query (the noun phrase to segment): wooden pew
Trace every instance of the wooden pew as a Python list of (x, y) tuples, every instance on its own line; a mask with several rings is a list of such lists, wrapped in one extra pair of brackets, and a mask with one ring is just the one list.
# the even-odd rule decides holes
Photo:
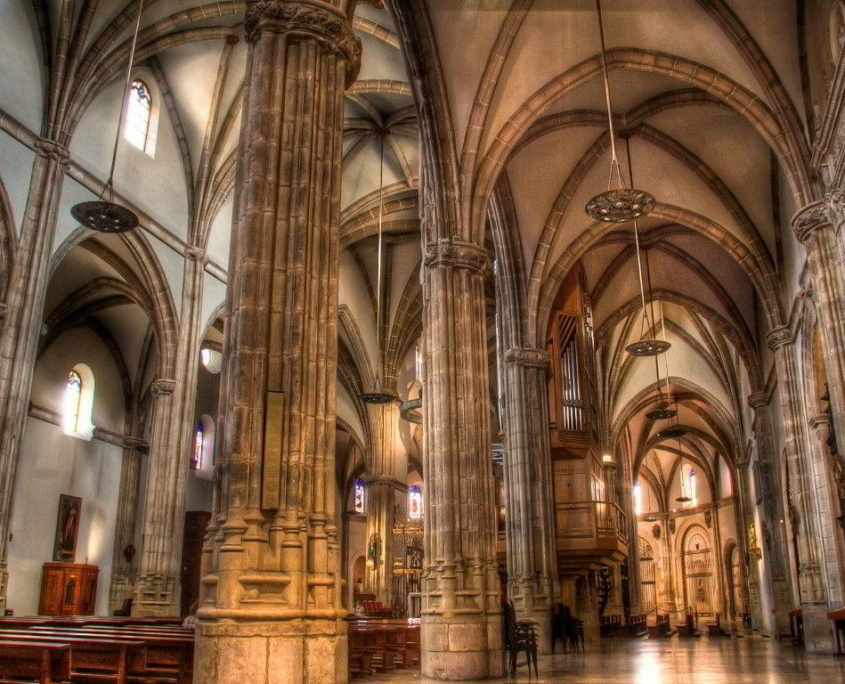
[(28, 678), (42, 684), (57, 684), (69, 682), (71, 674), (71, 646), (66, 643), (33, 641), (29, 642), (10, 641), (3, 639), (0, 643), (0, 684), (20, 684), (20, 678)]
[(91, 629), (84, 627), (74, 629), (38, 626), (28, 629), (34, 634), (44, 634), (55, 637), (68, 636), (71, 632), (75, 637), (96, 639), (100, 638), (121, 639), (132, 641), (142, 640), (146, 647), (146, 667), (143, 673), (131, 673), (130, 680), (136, 680), (135, 674), (141, 674), (148, 679), (172, 680), (184, 684), (190, 684), (192, 678), (194, 641), (193, 635), (158, 634), (147, 631), (138, 631), (130, 627), (106, 629)]
[(129, 672), (144, 672), (146, 668), (146, 648), (143, 640), (114, 639), (104, 637), (74, 636), (72, 630), (56, 636), (40, 633), (36, 634), (28, 630), (8, 630), (3, 633), (4, 639), (18, 643), (59, 643), (68, 644), (71, 648), (71, 677), (74, 682), (84, 682), (92, 684), (127, 684)]

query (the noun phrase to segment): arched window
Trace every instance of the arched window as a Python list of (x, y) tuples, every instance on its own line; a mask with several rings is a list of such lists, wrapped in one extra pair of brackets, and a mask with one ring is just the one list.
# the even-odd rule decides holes
[(363, 514), (364, 510), (365, 488), (363, 480), (357, 478), (354, 485), (354, 510), (356, 513)]
[(203, 458), (205, 430), (202, 421), (198, 421), (196, 425), (195, 434), (195, 440), (191, 463), (191, 467), (196, 470), (201, 469), (203, 464)]
[(641, 488), (639, 482), (636, 482), (633, 487), (633, 497), (635, 514), (640, 515), (643, 511), (643, 506)]
[(418, 485), (414, 485), (409, 488), (408, 497), (408, 514), (410, 519), (415, 520), (421, 519), (422, 515), (422, 510), (421, 489)]
[(66, 434), (90, 440), (93, 434), (93, 425), (91, 420), (93, 407), (94, 387), (94, 375), (86, 364), (77, 364), (69, 373), (66, 381), (62, 405), (63, 429)]
[(697, 482), (696, 472), (694, 469), (690, 469), (689, 474), (689, 480), (690, 496), (692, 499), (691, 505), (694, 507), (698, 505), (697, 488)]
[(78, 372), (71, 370), (68, 377), (65, 390), (63, 406), (64, 426), (65, 432), (76, 433), (78, 421), (81, 397), (82, 381)]
[(143, 81), (135, 79), (131, 84), (127, 109), (124, 133), (124, 137), (134, 146), (140, 150), (146, 151), (149, 131), (152, 106), (152, 100), (149, 88)]

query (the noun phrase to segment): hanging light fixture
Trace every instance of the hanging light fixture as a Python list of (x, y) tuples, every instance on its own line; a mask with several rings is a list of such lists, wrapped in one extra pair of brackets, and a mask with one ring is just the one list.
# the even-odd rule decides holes
[(144, 1), (140, 0), (134, 33), (131, 44), (116, 134), (113, 149), (108, 179), (100, 195), (97, 200), (79, 203), (72, 207), (70, 215), (83, 226), (97, 232), (108, 233), (123, 233), (135, 228), (140, 224), (137, 215), (128, 208), (114, 202), (113, 179), (123, 118), (130, 87), (131, 72), (134, 60)]
[[(384, 157), (384, 132), (380, 136), (381, 144), (380, 155), (379, 200), (378, 223), (378, 248), (377, 257), (378, 261), (377, 272), (377, 293), (376, 332), (378, 351), (378, 363), (380, 368), (382, 361), (381, 336), (381, 303), (382, 281), (383, 211), (383, 185)], [(387, 404), (397, 401), (397, 393), (386, 391), (382, 386), (379, 372), (377, 372), (374, 391), (360, 394), (361, 400), (365, 403), (374, 405)]]
[(651, 488), (646, 480), (646, 487), (648, 491), (648, 509), (643, 519), (644, 522), (656, 522), (659, 518), (652, 512), (651, 499)]
[[(649, 213), (655, 205), (655, 198), (645, 191), (626, 186), (622, 176), (617, 153), (606, 54), (606, 50), (600, 0), (596, 0), (596, 10), (601, 50), (601, 61), (612, 157), (607, 191), (598, 194), (587, 203), (585, 210), (588, 216), (597, 221), (615, 223), (621, 223), (637, 219)], [(614, 172), (618, 186), (614, 188)]]
[(691, 502), (692, 498), (688, 496), (684, 486), (684, 475), (683, 468), (684, 464), (683, 453), (680, 436), (678, 438), (678, 448), (680, 455), (680, 469), (681, 491), (681, 495), (674, 500), (681, 504), (685, 504)]
[[(671, 408), (672, 402), (672, 396), (669, 383), (668, 356), (668, 351), (664, 354), (666, 383), (666, 406), (647, 413), (646, 416), (652, 420), (665, 420), (677, 417), (678, 413), (677, 408)], [(660, 300), (661, 328), (663, 341), (666, 342), (666, 328), (662, 302)], [(657, 359), (655, 358), (656, 373), (659, 397), (663, 402), (663, 394), (660, 388), (659, 365)], [(651, 292), (650, 269), (649, 269), (649, 288)]]

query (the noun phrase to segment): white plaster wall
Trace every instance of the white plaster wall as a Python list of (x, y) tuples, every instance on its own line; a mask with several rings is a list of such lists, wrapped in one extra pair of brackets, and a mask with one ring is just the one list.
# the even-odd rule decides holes
[(123, 451), (120, 447), (97, 440), (87, 441), (65, 435), (60, 427), (28, 417), (21, 447), (21, 457), (17, 472), (10, 530), (12, 537), (9, 547), (9, 592), (8, 607), (18, 615), (32, 615), (37, 614), (43, 562), (52, 561), (59, 499), (62, 493), (83, 498), (76, 557), (78, 563), (87, 562), (100, 567), (96, 604), (96, 614), (107, 615), (119, 482)]
[(42, 54), (38, 29), (31, 4), (17, 0), (0, 0), (0, 74), (0, 101), (2, 108), (32, 130), (38, 132), (41, 124), (43, 104), (42, 75)]

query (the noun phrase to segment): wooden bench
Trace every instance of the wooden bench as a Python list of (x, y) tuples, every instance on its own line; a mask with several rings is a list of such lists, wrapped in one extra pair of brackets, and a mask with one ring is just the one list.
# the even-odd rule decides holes
[(0, 643), (0, 684), (20, 684), (22, 678), (36, 681), (40, 684), (57, 684), (70, 681), (71, 673), (71, 648), (69, 644), (45, 641), (20, 642), (3, 639)]
[(68, 644), (71, 648), (71, 675), (74, 682), (101, 682), (105, 684), (127, 684), (130, 671), (142, 673), (146, 670), (146, 647), (142, 640), (115, 639), (103, 637), (75, 636), (71, 630), (59, 635), (37, 634), (27, 630), (7, 630), (2, 635), (9, 641), (24, 643), (59, 643)]

